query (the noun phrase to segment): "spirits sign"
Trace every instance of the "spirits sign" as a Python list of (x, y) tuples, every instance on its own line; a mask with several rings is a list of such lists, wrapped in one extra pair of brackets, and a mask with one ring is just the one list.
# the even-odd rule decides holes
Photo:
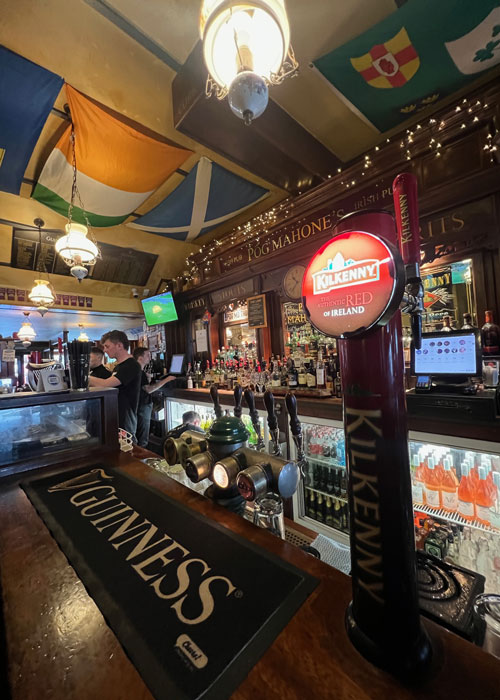
[(324, 334), (335, 337), (345, 337), (365, 331), (375, 325), (385, 325), (398, 306), (401, 299), (404, 282), (404, 274), (400, 255), (389, 243), (370, 233), (359, 231), (350, 231), (341, 234), (326, 243), (311, 260), (303, 279), (302, 293), (304, 309), (311, 323)]

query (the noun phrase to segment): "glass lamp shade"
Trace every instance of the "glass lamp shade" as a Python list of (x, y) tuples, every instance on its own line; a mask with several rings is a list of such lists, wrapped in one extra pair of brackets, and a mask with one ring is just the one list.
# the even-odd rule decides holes
[(30, 342), (36, 337), (36, 333), (33, 327), (30, 322), (27, 320), (22, 323), (21, 327), (17, 334), (19, 339), (24, 342)]
[(98, 254), (98, 248), (87, 236), (88, 230), (86, 226), (72, 222), (65, 225), (66, 235), (58, 239), (55, 245), (55, 249), (69, 265), (75, 260), (79, 260), (85, 264), (93, 264)]
[(284, 0), (249, 0), (245, 2), (234, 0), (203, 0), (200, 18), (200, 34), (203, 41), (203, 49), (206, 66), (212, 78), (218, 85), (227, 90), (240, 71), (249, 70), (269, 80), (272, 73), (278, 73), (287, 56), (290, 42), (290, 30), (285, 8)]
[(53, 305), (55, 301), (55, 297), (52, 289), (50, 283), (44, 280), (35, 280), (35, 285), (27, 297), (37, 306), (42, 306), (47, 307)]
[(82, 330), (81, 330), (80, 334), (77, 339), (78, 341), (83, 342), (89, 342), (89, 338), (86, 333)]

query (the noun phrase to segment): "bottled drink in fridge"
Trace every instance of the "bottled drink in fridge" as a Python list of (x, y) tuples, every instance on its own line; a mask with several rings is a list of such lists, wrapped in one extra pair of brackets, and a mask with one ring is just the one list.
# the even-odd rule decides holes
[(456, 476), (452, 469), (451, 458), (446, 457), (444, 461), (444, 471), (441, 482), (441, 487), (442, 505), (443, 509), (449, 512), (457, 512), (458, 506), (458, 490), (459, 484)]
[(433, 457), (428, 457), (427, 468), (425, 476), (425, 492), (427, 505), (434, 509), (439, 509), (441, 505), (440, 481), (438, 472), (435, 468), (435, 462)]
[(469, 474), (469, 466), (464, 462), (461, 469), (461, 477), (458, 490), (458, 513), (465, 519), (469, 521), (473, 521), (475, 517), (475, 512), (474, 489)]

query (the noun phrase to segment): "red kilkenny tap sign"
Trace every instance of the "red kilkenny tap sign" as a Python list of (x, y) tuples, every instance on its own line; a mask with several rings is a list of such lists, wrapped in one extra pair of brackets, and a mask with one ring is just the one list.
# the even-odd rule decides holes
[(341, 234), (325, 244), (312, 259), (304, 275), (302, 291), (304, 307), (313, 325), (324, 334), (335, 337), (348, 336), (368, 329), (375, 325), (384, 325), (401, 299), (402, 285), (397, 282), (396, 270), (401, 263), (400, 254), (382, 239), (369, 233), (360, 231), (351, 231)]

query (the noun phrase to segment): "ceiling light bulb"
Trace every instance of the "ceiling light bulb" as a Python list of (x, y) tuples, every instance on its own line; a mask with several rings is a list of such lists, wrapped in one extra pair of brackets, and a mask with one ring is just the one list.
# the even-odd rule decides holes
[(81, 265), (82, 263), (88, 265), (94, 264), (98, 254), (98, 248), (87, 236), (88, 230), (86, 226), (72, 222), (65, 225), (66, 234), (57, 240), (55, 245), (55, 249), (68, 264), (75, 263)]

